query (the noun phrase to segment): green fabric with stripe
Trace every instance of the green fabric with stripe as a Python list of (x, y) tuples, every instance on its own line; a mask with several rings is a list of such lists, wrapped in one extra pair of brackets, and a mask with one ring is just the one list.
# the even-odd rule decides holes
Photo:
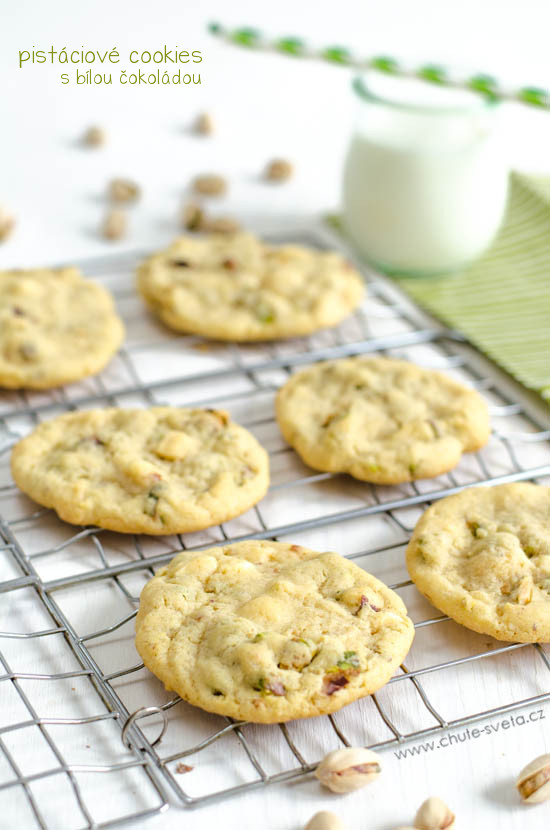
[(438, 277), (414, 278), (394, 278), (406, 293), (449, 326), (462, 332), (467, 338), (525, 386), (539, 393), (550, 402), (550, 177), (536, 177), (513, 172), (506, 220), (492, 247), (482, 258), (460, 273)]

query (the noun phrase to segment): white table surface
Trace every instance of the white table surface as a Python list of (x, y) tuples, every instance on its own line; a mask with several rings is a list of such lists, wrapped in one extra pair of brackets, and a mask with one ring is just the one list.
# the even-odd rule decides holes
[[(229, 177), (230, 195), (212, 210), (254, 219), (256, 228), (284, 226), (337, 206), (341, 162), (354, 112), (347, 71), (318, 65), (297, 63), (273, 56), (258, 56), (222, 46), (204, 34), (204, 22), (213, 18), (232, 25), (253, 24), (274, 34), (306, 34), (314, 44), (345, 43), (369, 53), (389, 52), (412, 62), (436, 60), (466, 71), (486, 69), (511, 82), (548, 83), (550, 60), (547, 44), (550, 8), (543, 0), (521, 3), (467, 0), (454, 4), (432, 0), (380, 2), (276, 2), (191, 3), (184, 0), (157, 0), (154, 4), (127, 0), (86, 2), (22, 0), (15, 5), (2, 0), (0, 42), (2, 93), (0, 132), (0, 202), (17, 215), (17, 228), (12, 238), (0, 247), (0, 267), (65, 261), (118, 250), (152, 247), (169, 240), (178, 230), (177, 215), (191, 177), (199, 172), (219, 172)], [(550, 706), (545, 706), (546, 720), (399, 761), (391, 751), (386, 752), (384, 776), (369, 789), (342, 798), (321, 791), (315, 779), (272, 788), (190, 812), (175, 809), (146, 823), (152, 828), (269, 828), (273, 830), (298, 830), (317, 809), (334, 809), (351, 830), (388, 830), (411, 821), (418, 803), (430, 794), (439, 794), (450, 802), (458, 815), (458, 827), (547, 828), (550, 806), (527, 809), (518, 805), (512, 782), (517, 770), (532, 757), (550, 749)], [(61, 66), (16, 66), (18, 49), (60, 47), (132, 50), (164, 45), (203, 50), (202, 86), (149, 88), (63, 86), (58, 82)], [(524, 170), (549, 172), (550, 116), (510, 104), (505, 115), (511, 162)], [(107, 205), (103, 197), (108, 178), (118, 175), (132, 176), (143, 186), (143, 198), (132, 211), (131, 231), (126, 241), (108, 244), (96, 232)], [(296, 162), (296, 178), (282, 187), (261, 183), (259, 175), (267, 159), (282, 155)], [(96, 123), (104, 126), (110, 138), (104, 150), (84, 150), (76, 144), (85, 126)], [(187, 133), (193, 117), (202, 109), (211, 112), (218, 125), (215, 137), (200, 139)], [(503, 696), (514, 691), (512, 679), (502, 676)]]

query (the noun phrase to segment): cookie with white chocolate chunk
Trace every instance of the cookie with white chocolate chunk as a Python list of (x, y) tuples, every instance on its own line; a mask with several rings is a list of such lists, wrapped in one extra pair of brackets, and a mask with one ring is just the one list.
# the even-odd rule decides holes
[(487, 487), (470, 488), (432, 504), (418, 521), (407, 549), (407, 564), (412, 580), (431, 603), (462, 625), (500, 640), (524, 642), (550, 642), (550, 488), (524, 482)]
[(266, 492), (269, 481), (268, 455), (250, 432), (233, 422), (225, 411), (163, 407), (148, 409), (103, 409), (68, 413), (43, 423), (14, 447), (11, 460), (12, 474), (19, 487), (39, 504), (55, 509), (61, 519), (73, 524), (95, 524), (103, 528), (127, 533), (168, 534), (200, 530), (240, 515), (259, 501)]
[(479, 394), (440, 372), (420, 367), (410, 362), (382, 357), (357, 356), (318, 364), (295, 373), (278, 392), (276, 400), (277, 421), (285, 438), (296, 450), (305, 463), (317, 470), (348, 473), (361, 480), (382, 484), (391, 484), (436, 476), (455, 467), (463, 453), (478, 449), (487, 442), (489, 435), (489, 418), (487, 405)]
[(180, 553), (143, 588), (136, 624), (136, 646), (147, 667), (171, 690), (175, 691), (185, 700), (208, 711), (240, 719), (268, 723), (315, 716), (336, 711), (345, 704), (372, 693), (389, 680), (410, 648), (414, 630), (400, 596), (349, 560), (333, 552), (319, 553), (297, 545), (254, 540), (198, 551)]
[(273, 246), (264, 243), (250, 233), (210, 233), (202, 237), (184, 236), (178, 239), (167, 249), (147, 259), (138, 271), (138, 289), (149, 307), (166, 325), (175, 330), (229, 341), (257, 341), (306, 335), (319, 329), (338, 324), (360, 304), (364, 294), (363, 282), (357, 271), (338, 253), (317, 250), (295, 245)]
[(108, 291), (98, 284), (84, 278), (77, 268), (65, 267), (57, 269), (12, 270), (0, 272), (0, 386), (12, 389), (47, 389), (75, 381), (100, 371), (116, 352), (124, 337), (124, 327), (115, 310), (113, 300)]

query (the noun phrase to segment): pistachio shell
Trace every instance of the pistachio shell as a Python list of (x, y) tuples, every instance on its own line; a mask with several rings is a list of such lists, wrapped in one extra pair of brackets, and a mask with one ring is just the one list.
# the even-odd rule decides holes
[(455, 826), (455, 816), (444, 802), (439, 797), (430, 797), (422, 803), (417, 812), (414, 822), (414, 826), (420, 830), (446, 830)]
[(340, 818), (330, 811), (320, 811), (311, 818), (305, 827), (305, 830), (347, 830)]
[(518, 777), (516, 785), (522, 799), (526, 803), (540, 803), (550, 799), (550, 754), (544, 754), (536, 758), (523, 768)]
[(328, 753), (315, 770), (315, 775), (322, 784), (335, 793), (347, 793), (361, 788), (376, 778), (381, 773), (381, 766), (379, 756), (371, 750), (361, 747), (351, 747)]

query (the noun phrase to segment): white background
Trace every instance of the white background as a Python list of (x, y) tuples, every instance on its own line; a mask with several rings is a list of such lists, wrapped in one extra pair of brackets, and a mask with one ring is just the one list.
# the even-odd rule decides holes
[[(145, 248), (168, 241), (178, 230), (177, 216), (190, 179), (199, 172), (220, 172), (230, 179), (230, 193), (217, 210), (266, 221), (308, 216), (337, 206), (341, 161), (351, 127), (353, 106), (347, 70), (253, 54), (222, 45), (205, 34), (205, 22), (215, 18), (229, 25), (255, 25), (274, 35), (295, 34), (306, 36), (313, 44), (343, 43), (365, 54), (388, 53), (409, 62), (440, 61), (460, 72), (488, 70), (509, 83), (548, 85), (550, 76), (550, 4), (544, 1), (463, 0), (453, 3), (431, 0), (367, 0), (247, 2), (241, 0), (195, 3), (184, 0), (133, 1), (1, 0), (0, 57), (2, 98), (0, 121), (0, 202), (18, 217), (14, 237), (0, 247), (0, 267), (53, 262), (126, 248)], [(270, 790), (185, 815), (175, 810), (149, 823), (151, 827), (235, 828), (266, 827), (270, 830), (298, 830), (317, 809), (336, 809), (351, 830), (386, 830), (411, 820), (419, 801), (436, 792), (451, 801), (460, 818), (460, 804), (470, 817), (473, 798), (480, 817), (473, 827), (547, 827), (549, 808), (519, 809), (513, 789), (513, 775), (523, 763), (549, 747), (548, 733), (537, 724), (437, 753), (399, 762), (388, 752), (385, 776), (372, 789), (341, 799), (321, 792), (315, 780)], [(202, 49), (201, 85), (154, 87), (61, 85), (59, 77), (66, 67), (27, 64), (18, 69), (18, 50), (37, 48), (118, 49), (122, 68), (131, 49)], [(550, 116), (512, 105), (507, 112), (507, 137), (512, 163), (525, 169), (550, 173)], [(134, 177), (143, 187), (143, 200), (132, 210), (131, 231), (124, 243), (106, 243), (96, 233), (106, 208), (104, 193), (107, 181), (116, 174)], [(267, 159), (282, 155), (296, 162), (295, 180), (284, 186), (268, 186), (259, 177)], [(102, 124), (109, 136), (107, 147), (98, 151), (81, 149), (77, 140), (88, 124)], [(201, 109), (211, 112), (219, 128), (211, 140), (189, 135), (189, 124)]]
[[(220, 44), (205, 33), (205, 22), (216, 19), (231, 26), (252, 25), (274, 35), (298, 33), (315, 45), (344, 44), (365, 55), (389, 53), (413, 65), (424, 61), (442, 62), (458, 72), (489, 71), (507, 83), (548, 85), (550, 76), (550, 5), (544, 0), (463, 0), (451, 3), (446, 0), (306, 0), (191, 2), (187, 0), (17, 0), (1, 0), (0, 61), (2, 88), (0, 123), (0, 202), (17, 216), (17, 230), (10, 242), (0, 246), (0, 266), (56, 261), (125, 246), (143, 248), (169, 239), (178, 231), (177, 215), (190, 178), (198, 172), (218, 171), (230, 177), (232, 190), (220, 209), (241, 215), (313, 213), (337, 206), (342, 155), (348, 139), (353, 112), (349, 70), (248, 52)], [(116, 79), (131, 49), (160, 49), (164, 46), (203, 50), (203, 63), (186, 66), (201, 69), (201, 86), (121, 86)], [(26, 63), (18, 69), (18, 51), (52, 47), (114, 49), (122, 55), (110, 87), (61, 85), (60, 76), (67, 66)], [(505, 131), (512, 162), (526, 169), (550, 171), (550, 116), (514, 104), (508, 108)], [(105, 211), (104, 194), (107, 181), (118, 174), (134, 177), (143, 187), (144, 197), (131, 216), (131, 232), (126, 241), (109, 245), (96, 233)], [(257, 180), (267, 159), (282, 155), (294, 160), (298, 172), (293, 182), (284, 187), (268, 186)], [(204, 141), (185, 133), (199, 110), (211, 111), (219, 127), (215, 139)], [(102, 124), (110, 138), (104, 151), (85, 151), (76, 142), (87, 125)]]

